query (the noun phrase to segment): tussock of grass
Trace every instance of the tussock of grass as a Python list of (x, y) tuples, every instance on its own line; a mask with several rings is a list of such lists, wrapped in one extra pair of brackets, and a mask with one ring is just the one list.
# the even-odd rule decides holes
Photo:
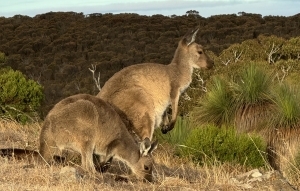
[(229, 84), (223, 79), (219, 77), (214, 77), (211, 86), (209, 93), (208, 91), (205, 97), (200, 99), (199, 103), (201, 107), (195, 107), (192, 116), (193, 114), (193, 119), (199, 123), (211, 123), (215, 124), (219, 126), (226, 124), (230, 124), (232, 121), (235, 109), (234, 101), (233, 99), (233, 95), (229, 88)]
[(239, 75), (239, 76), (232, 85), (236, 95), (235, 100), (237, 103), (237, 107), (242, 107), (247, 104), (252, 105), (257, 105), (262, 104), (268, 102), (270, 102), (270, 91), (272, 87), (272, 79), (270, 75), (266, 72), (267, 71), (257, 64), (253, 63), (250, 63), (250, 65), (243, 69)]
[(298, 89), (298, 87), (293, 87), (286, 84), (281, 84), (274, 92), (274, 101), (276, 108), (275, 106), (274, 116), (270, 121), (270, 126), (274, 126), (280, 128), (295, 128), (299, 127), (300, 115), (300, 103), (299, 105), (300, 97), (300, 93)]

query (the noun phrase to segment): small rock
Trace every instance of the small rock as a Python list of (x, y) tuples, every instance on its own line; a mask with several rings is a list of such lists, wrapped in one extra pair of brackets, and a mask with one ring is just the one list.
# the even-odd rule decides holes
[(260, 173), (258, 169), (254, 169), (250, 171), (237, 176), (237, 179), (242, 180), (243, 180), (249, 177), (253, 174), (258, 173), (256, 172)]
[(77, 168), (66, 166), (62, 168), (59, 174), (60, 181), (61, 180), (65, 182), (74, 182), (78, 181), (82, 178), (76, 169)]
[(261, 177), (266, 180), (270, 179), (272, 175), (274, 172), (275, 171), (271, 171), (267, 172)]
[(270, 191), (271, 190), (275, 190), (293, 191), (297, 190), (291, 185), (285, 179), (280, 172), (276, 171), (270, 171), (263, 174), (257, 169), (255, 169), (250, 171), (237, 176), (238, 177), (232, 178), (231, 177), (231, 182), (240, 187), (244, 189), (250, 189), (257, 188), (259, 189), (268, 187)]
[(241, 187), (245, 189), (250, 189), (254, 187), (250, 185), (251, 184), (246, 183), (244, 184), (238, 185)]
[(260, 171), (256, 171), (250, 175), (254, 178), (257, 178), (262, 176), (262, 173), (258, 172)]

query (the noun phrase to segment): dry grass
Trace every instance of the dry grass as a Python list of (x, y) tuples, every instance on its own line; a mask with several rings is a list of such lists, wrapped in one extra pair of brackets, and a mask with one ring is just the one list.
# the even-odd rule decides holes
[[(167, 145), (159, 145), (158, 149), (154, 153), (155, 164), (154, 175), (155, 179), (154, 183), (148, 183), (129, 179), (129, 181), (116, 181), (113, 174), (127, 175), (127, 171), (124, 164), (115, 161), (110, 169), (108, 173), (100, 174), (96, 177), (86, 176), (78, 180), (70, 178), (61, 178), (59, 174), (62, 166), (46, 166), (39, 163), (29, 167), (27, 161), (8, 160), (7, 158), (0, 158), (0, 190), (79, 190), (169, 190), (218, 190), (222, 191), (245, 190), (233, 182), (232, 178), (249, 170), (239, 166), (234, 166), (229, 164), (211, 165), (200, 166), (193, 164), (190, 160), (181, 158), (174, 156), (174, 152), (173, 148)], [(12, 121), (2, 120), (0, 123), (0, 148), (5, 148), (9, 147), (37, 149), (37, 145), (39, 134), (41, 127), (39, 123), (25, 126), (22, 126)], [(265, 187), (256, 186), (256, 188), (250, 190), (272, 190)]]
[(9, 120), (0, 119), (0, 148), (10, 147), (23, 148), (32, 149), (36, 149), (38, 144), (37, 143), (41, 127), (42, 126), (38, 123), (34, 123), (29, 125), (21, 125), (15, 121)]
[(300, 164), (299, 158), (296, 157), (295, 154), (299, 147), (298, 145), (296, 147), (295, 144), (300, 144), (298, 143), (300, 142), (294, 142), (294, 144), (283, 144), (285, 143), (281, 144), (286, 147), (284, 152), (283, 153), (277, 152), (276, 153), (279, 159), (279, 164), (280, 168), (282, 171), (283, 176), (297, 188), (299, 189), (300, 187)]

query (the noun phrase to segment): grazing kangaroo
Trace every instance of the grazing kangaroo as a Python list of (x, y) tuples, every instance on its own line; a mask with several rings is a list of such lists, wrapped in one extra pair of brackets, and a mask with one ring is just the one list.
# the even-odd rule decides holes
[(165, 111), (171, 104), (172, 116), (169, 124), (162, 128), (162, 132), (165, 133), (173, 129), (177, 117), (179, 97), (191, 83), (193, 70), (195, 68), (212, 68), (214, 64), (212, 60), (206, 55), (203, 47), (195, 42), (195, 40), (198, 29), (196, 29), (186, 34), (179, 42), (172, 61), (167, 65), (152, 63), (146, 63), (138, 64), (127, 67), (116, 73), (106, 82), (97, 96), (109, 103), (126, 115), (127, 119), (131, 122), (133, 130), (142, 140), (148, 137), (151, 141), (154, 130), (154, 128), (159, 127), (162, 121), (162, 116), (166, 117)]
[(93, 162), (93, 153), (104, 157), (104, 162), (108, 161), (114, 157), (125, 162), (138, 177), (152, 182), (152, 169), (153, 161), (151, 153), (156, 147), (157, 142), (151, 144), (149, 139), (143, 140), (139, 145), (128, 131), (122, 120), (114, 109), (108, 104), (97, 97), (85, 94), (78, 94), (64, 99), (55, 105), (45, 118), (40, 135), (40, 153), (45, 160), (50, 163), (53, 161), (54, 154), (53, 150), (58, 148), (61, 152), (64, 149), (71, 149), (80, 153), (82, 166), (85, 170), (95, 172), (95, 168)]

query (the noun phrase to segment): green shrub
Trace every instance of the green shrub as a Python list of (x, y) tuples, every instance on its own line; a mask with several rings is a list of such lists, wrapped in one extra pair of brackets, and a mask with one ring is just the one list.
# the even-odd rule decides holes
[(234, 128), (229, 128), (227, 129), (223, 127), (219, 128), (215, 126), (209, 125), (207, 126), (193, 129), (187, 139), (181, 153), (182, 156), (190, 156), (195, 161), (201, 164), (207, 162), (207, 159), (214, 161), (216, 160), (222, 162), (230, 162), (239, 164), (251, 167), (259, 167), (264, 166), (265, 162), (265, 155), (266, 145), (260, 137), (254, 136), (250, 136), (246, 134), (237, 134)]
[(186, 118), (185, 118), (178, 116), (177, 119), (174, 129), (166, 134), (162, 134), (161, 131), (161, 129), (157, 129), (155, 132), (155, 135), (158, 139), (161, 142), (165, 141), (170, 144), (175, 145), (183, 144), (185, 141), (191, 130), (189, 124), (189, 120)]
[(9, 68), (5, 68), (0, 70), (0, 117), (8, 117), (16, 120), (23, 123), (27, 122), (31, 113), (36, 111), (40, 106), (41, 102), (43, 99), (43, 89), (41, 85), (34, 81), (26, 79), (24, 75), (19, 71), (15, 71)]
[(155, 130), (155, 136), (161, 144), (162, 143), (167, 143), (173, 147), (175, 152), (174, 154), (176, 155), (180, 155), (182, 147), (181, 147), (185, 142), (189, 135), (191, 131), (190, 121), (189, 121), (188, 117), (184, 117), (178, 116), (177, 119), (176, 123), (174, 128), (166, 134), (164, 134), (162, 133), (160, 128)]

